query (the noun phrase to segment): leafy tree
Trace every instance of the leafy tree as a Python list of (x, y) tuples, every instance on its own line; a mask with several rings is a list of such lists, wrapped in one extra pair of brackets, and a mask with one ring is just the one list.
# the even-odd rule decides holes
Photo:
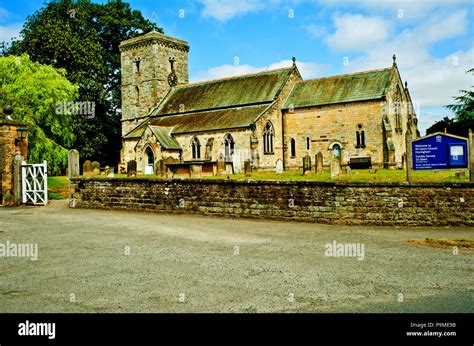
[[(456, 104), (447, 105), (446, 108), (450, 109), (456, 116), (452, 119), (445, 117), (431, 126), (431, 127), (427, 129), (426, 134), (429, 134), (437, 132), (444, 132), (444, 128), (449, 133), (465, 137), (467, 137), (469, 129), (474, 129), (474, 89), (470, 90), (460, 90), (461, 94), (462, 95), (454, 97)], [(474, 69), (470, 69), (467, 73), (474, 73)]]
[(20, 57), (12, 56), (0, 57), (0, 113), (4, 107), (10, 107), (15, 111), (12, 115), (13, 119), (26, 123), (29, 128), (29, 161), (36, 163), (47, 159), (50, 172), (54, 174), (64, 171), (67, 165), (67, 148), (71, 146), (75, 139), (72, 126), (72, 118), (70, 112), (57, 112), (57, 103), (72, 102), (77, 95), (77, 87), (69, 82), (65, 76), (67, 71), (31, 61), (27, 54)]
[(28, 53), (32, 60), (67, 70), (67, 79), (79, 86), (79, 102), (94, 102), (95, 108), (94, 116), (80, 114), (74, 115), (74, 129), (76, 136), (74, 147), (79, 149), (82, 158), (95, 159), (110, 165), (117, 164), (121, 147), (121, 124), (120, 120), (121, 90), (120, 58), (119, 45), (121, 41), (154, 30), (162, 32), (155, 24), (145, 19), (139, 11), (132, 10), (129, 4), (120, 0), (110, 1), (104, 4), (97, 4), (87, 1), (59, 0), (48, 4), (27, 18), (21, 33), (22, 39), (13, 41), (5, 54), (15, 54)]

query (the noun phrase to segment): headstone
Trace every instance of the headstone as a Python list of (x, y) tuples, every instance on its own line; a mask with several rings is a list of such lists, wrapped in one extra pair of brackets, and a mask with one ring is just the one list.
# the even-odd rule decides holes
[(347, 176), (351, 176), (351, 169), (349, 165), (348, 164), (345, 168), (346, 174)]
[(165, 160), (161, 159), (157, 162), (156, 167), (156, 175), (163, 176), (164, 176), (166, 172), (165, 167), (164, 161)]
[(218, 174), (226, 171), (226, 165), (224, 157), (222, 154), (219, 154), (219, 156), (217, 160), (217, 168)]
[(110, 172), (110, 167), (108, 166), (106, 166), (104, 170), (104, 174), (108, 176)]
[(237, 150), (233, 153), (232, 158), (233, 170), (235, 174), (242, 173), (243, 169), (242, 164), (243, 161), (241, 157), (240, 152), (241, 151)]
[(93, 163), (92, 161), (92, 166), (93, 174), (96, 175), (100, 175), (100, 163), (98, 161), (94, 161)]
[(334, 156), (331, 161), (330, 168), (330, 170), (331, 178), (338, 177), (341, 173), (341, 166), (340, 157), (338, 156)]
[(92, 176), (93, 172), (92, 165), (91, 161), (87, 160), (86, 160), (83, 165), (83, 175), (86, 176)]
[(244, 162), (244, 166), (245, 176), (247, 177), (251, 177), (252, 175), (252, 165), (250, 160), (248, 160)]
[(276, 174), (282, 174), (283, 172), (283, 161), (281, 159), (277, 159), (276, 164), (276, 166), (275, 170)]
[(323, 172), (323, 154), (320, 152), (318, 152), (315, 156), (316, 173), (318, 174), (322, 174)]
[(192, 178), (196, 178), (198, 179), (202, 177), (202, 165), (196, 164), (191, 164), (190, 167), (190, 177)]
[(127, 173), (126, 166), (124, 163), (121, 163), (118, 168), (118, 172), (120, 172), (120, 174), (125, 174)]
[(134, 160), (127, 162), (127, 173), (128, 177), (135, 177), (137, 172), (137, 164), (135, 160)]
[(303, 174), (306, 175), (310, 173), (311, 171), (311, 158), (308, 154), (307, 156), (303, 157)]
[(80, 175), (79, 162), (79, 154), (78, 150), (74, 149), (73, 149), (68, 152), (68, 176), (71, 177), (79, 176)]

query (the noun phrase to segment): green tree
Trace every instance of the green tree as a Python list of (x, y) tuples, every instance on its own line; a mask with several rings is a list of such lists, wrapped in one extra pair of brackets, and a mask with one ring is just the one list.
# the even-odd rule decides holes
[(11, 43), (5, 54), (17, 54), (28, 53), (32, 60), (66, 70), (68, 79), (79, 86), (79, 102), (94, 102), (95, 108), (94, 117), (81, 114), (74, 115), (74, 129), (76, 136), (74, 147), (79, 150), (82, 158), (95, 159), (112, 166), (118, 162), (121, 145), (121, 125), (120, 121), (121, 89), (120, 58), (119, 45), (121, 41), (154, 30), (162, 32), (155, 24), (145, 19), (139, 11), (132, 10), (129, 4), (120, 0), (110, 1), (104, 4), (97, 4), (86, 1), (61, 0), (47, 3), (43, 8), (27, 18), (21, 33), (22, 38)]
[(0, 57), (0, 113), (4, 107), (11, 107), (15, 111), (12, 115), (13, 119), (26, 123), (29, 129), (29, 161), (35, 163), (47, 160), (50, 171), (55, 174), (65, 171), (67, 164), (67, 148), (71, 146), (75, 139), (73, 131), (71, 112), (57, 112), (58, 104), (66, 102), (72, 102), (77, 96), (77, 87), (69, 82), (65, 76), (67, 71), (31, 61), (27, 54), (20, 57), (14, 56)]
[[(426, 134), (429, 134), (437, 132), (442, 132), (446, 129), (448, 133), (457, 135), (467, 137), (469, 129), (474, 129), (474, 89), (469, 90), (460, 90), (461, 95), (459, 96), (453, 97), (457, 103), (445, 106), (455, 114), (454, 118), (445, 117), (441, 120), (435, 123), (426, 130)], [(466, 73), (474, 73), (474, 69), (470, 69)]]

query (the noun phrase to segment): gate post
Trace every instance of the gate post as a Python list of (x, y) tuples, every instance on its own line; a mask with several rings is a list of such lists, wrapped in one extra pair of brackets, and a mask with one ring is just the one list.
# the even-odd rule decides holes
[(14, 167), (13, 187), (14, 191), (14, 201), (15, 205), (19, 205), (23, 202), (22, 193), (22, 163), (24, 159), (24, 157), (19, 153), (15, 154)]

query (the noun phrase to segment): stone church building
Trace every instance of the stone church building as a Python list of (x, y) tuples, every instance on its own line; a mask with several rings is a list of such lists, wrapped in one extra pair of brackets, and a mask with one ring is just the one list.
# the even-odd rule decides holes
[(402, 83), (394, 55), (392, 66), (388, 68), (303, 81), (293, 58), (293, 65), (286, 68), (239, 76), (194, 83), (188, 82), (188, 43), (152, 31), (144, 35), (124, 41), (120, 44), (122, 73), (122, 130), (123, 146), (121, 154), (122, 166), (132, 160), (137, 161), (137, 171), (146, 174), (155, 174), (163, 161), (170, 160), (183, 165), (202, 165), (202, 172), (213, 173), (212, 164), (221, 161), (232, 163), (236, 173), (242, 169), (244, 161), (250, 160), (254, 170), (274, 170), (279, 159), (286, 170), (301, 168), (304, 156), (315, 157), (316, 153), (322, 152), (324, 165), (329, 165), (332, 156), (339, 156), (343, 166), (355, 162), (364, 162), (374, 167), (400, 168), (404, 165), (405, 133), (410, 130), (414, 139), (417, 135), (417, 122), (407, 85)]

